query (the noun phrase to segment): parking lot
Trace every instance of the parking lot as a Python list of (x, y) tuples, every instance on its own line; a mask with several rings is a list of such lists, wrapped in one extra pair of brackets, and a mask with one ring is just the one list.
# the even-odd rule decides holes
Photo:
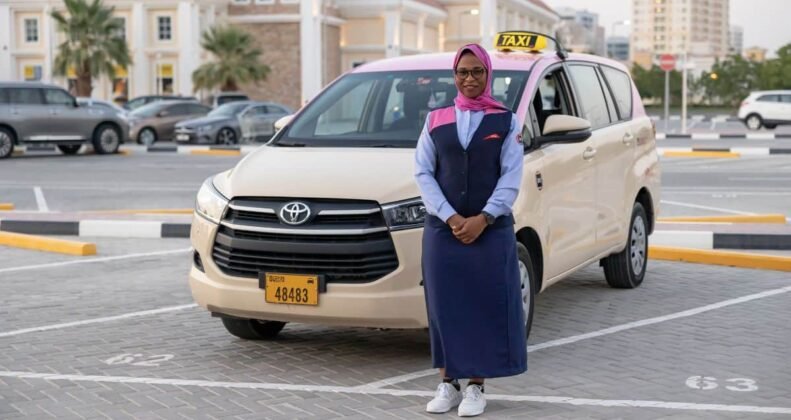
[[(430, 366), (429, 340), (426, 331), (343, 328), (289, 324), (276, 340), (253, 342), (234, 338), (208, 312), (194, 305), (186, 279), (191, 264), (187, 238), (148, 239), (79, 237), (97, 245), (97, 256), (79, 257), (0, 247), (0, 418), (452, 418), (455, 414), (431, 416), (423, 411), (438, 381)], [(702, 418), (791, 418), (791, 327), (791, 277), (789, 273), (650, 260), (645, 284), (634, 290), (610, 289), (599, 266), (590, 266), (541, 294), (537, 300), (526, 375), (487, 381), (487, 418), (597, 419)], [(201, 182), (210, 175), (230, 167), (241, 157), (143, 153), (66, 156), (42, 151), (12, 158), (0, 164), (0, 202), (14, 203), (15, 210), (1, 215), (49, 214), (53, 217), (95, 217), (101, 211), (190, 208)], [(663, 217), (763, 213), (791, 214), (791, 156), (745, 157), (738, 159), (663, 159)], [(278, 182), (273, 174), (260, 182)]]

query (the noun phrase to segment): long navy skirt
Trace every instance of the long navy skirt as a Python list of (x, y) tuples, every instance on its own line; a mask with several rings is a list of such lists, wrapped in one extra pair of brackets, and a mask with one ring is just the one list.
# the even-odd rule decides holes
[(500, 217), (494, 225), (487, 227), (474, 243), (466, 245), (455, 238), (449, 226), (436, 217), (428, 216), (425, 225), (422, 249), (423, 272), (433, 363), (434, 368), (445, 368), (448, 378), (490, 378), (516, 375), (527, 371), (527, 351), (517, 252), (512, 217)]

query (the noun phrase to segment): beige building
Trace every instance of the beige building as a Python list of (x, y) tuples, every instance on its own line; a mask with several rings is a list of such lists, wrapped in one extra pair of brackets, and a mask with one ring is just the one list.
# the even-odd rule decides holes
[(757, 62), (765, 62), (768, 50), (760, 47), (755, 46), (753, 47), (747, 48), (743, 50), (743, 54), (744, 58), (750, 61)]
[(691, 61), (700, 63), (700, 67), (728, 54), (730, 41), (729, 8), (729, 0), (633, 0), (633, 30), (631, 40), (631, 54), (634, 61), (646, 68), (657, 61), (657, 57), (662, 54), (671, 54), (681, 57), (686, 53)]

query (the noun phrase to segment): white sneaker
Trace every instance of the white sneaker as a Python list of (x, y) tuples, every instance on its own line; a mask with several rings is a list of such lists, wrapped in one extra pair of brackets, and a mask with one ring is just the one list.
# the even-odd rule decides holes
[(484, 394), (480, 385), (472, 384), (466, 387), (463, 395), (463, 399), (458, 408), (458, 415), (462, 417), (467, 417), (476, 416), (482, 414), (486, 406), (486, 400)]
[(460, 403), (462, 399), (462, 393), (455, 388), (451, 383), (441, 383), (437, 388), (434, 399), (429, 402), (426, 407), (427, 412), (436, 414), (445, 413), (449, 411)]

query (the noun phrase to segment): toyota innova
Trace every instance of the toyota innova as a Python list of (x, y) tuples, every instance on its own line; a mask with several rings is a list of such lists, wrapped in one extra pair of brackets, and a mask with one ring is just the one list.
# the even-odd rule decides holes
[[(234, 168), (206, 179), (198, 194), (191, 232), (194, 257), (188, 280), (196, 302), (221, 319), (229, 333), (245, 339), (274, 338), (287, 322), (386, 328), (426, 328), (427, 320), (421, 272), (421, 241), (425, 210), (413, 175), (415, 147), (428, 112), (452, 105), (456, 92), (452, 70), (453, 52), (386, 59), (360, 66), (334, 81), (279, 130), (269, 143), (243, 158)], [(583, 267), (598, 261), (610, 286), (620, 288), (639, 287), (646, 273), (648, 236), (654, 228), (658, 208), (660, 171), (653, 127), (627, 69), (616, 61), (589, 55), (569, 54), (549, 37), (533, 33), (511, 32), (498, 34), (493, 59), (493, 95), (516, 113), (523, 127), (524, 169), (521, 191), (513, 207), (526, 320), (525, 333), (529, 334), (536, 293)]]

